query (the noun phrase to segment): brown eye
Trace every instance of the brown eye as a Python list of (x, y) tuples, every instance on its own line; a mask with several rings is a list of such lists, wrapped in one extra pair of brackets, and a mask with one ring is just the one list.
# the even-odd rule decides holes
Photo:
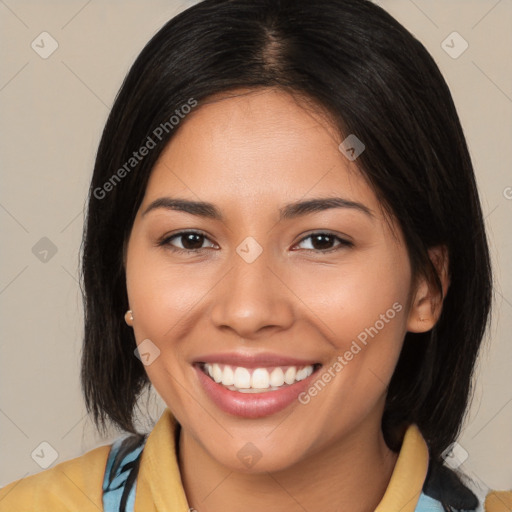
[[(193, 231), (184, 231), (175, 234), (162, 240), (159, 245), (165, 246), (174, 251), (181, 252), (197, 252), (204, 249), (203, 245), (205, 240), (209, 240), (204, 234)], [(176, 247), (172, 241), (180, 240), (181, 246)], [(214, 246), (213, 243), (210, 247)]]
[[(341, 238), (336, 235), (329, 233), (320, 232), (311, 234), (301, 240), (299, 244), (309, 239), (311, 240), (311, 248), (306, 248), (306, 250), (312, 250), (318, 252), (325, 252), (334, 251), (340, 249), (344, 247), (349, 247), (353, 246), (353, 243)], [(333, 247), (333, 242), (339, 241), (338, 245)]]
[(183, 235), (178, 236), (182, 240), (182, 244), (185, 249), (194, 250), (199, 249), (202, 247), (204, 240), (205, 236), (195, 233), (190, 233)]

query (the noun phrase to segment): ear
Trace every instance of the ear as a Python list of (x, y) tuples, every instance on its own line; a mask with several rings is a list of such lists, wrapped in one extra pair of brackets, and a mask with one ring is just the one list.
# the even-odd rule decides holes
[(441, 314), (443, 301), (447, 293), (450, 284), (449, 271), (449, 257), (447, 247), (441, 244), (428, 250), (429, 256), (436, 270), (442, 286), (442, 297), (433, 283), (429, 283), (425, 277), (421, 277), (417, 285), (414, 297), (409, 314), (407, 329), (410, 332), (426, 332), (433, 328), (437, 322)]

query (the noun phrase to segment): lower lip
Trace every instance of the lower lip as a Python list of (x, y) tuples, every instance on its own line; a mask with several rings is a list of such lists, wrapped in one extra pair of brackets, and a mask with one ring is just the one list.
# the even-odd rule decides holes
[(267, 416), (278, 412), (284, 409), (295, 401), (298, 403), (297, 397), (309, 386), (312, 379), (316, 377), (319, 367), (308, 377), (302, 381), (298, 381), (291, 385), (285, 386), (281, 389), (274, 391), (270, 391), (259, 393), (247, 393), (232, 391), (222, 385), (217, 383), (205, 374), (198, 365), (193, 365), (196, 371), (200, 382), (207, 395), (219, 408), (228, 413), (239, 417), (250, 418), (258, 418)]

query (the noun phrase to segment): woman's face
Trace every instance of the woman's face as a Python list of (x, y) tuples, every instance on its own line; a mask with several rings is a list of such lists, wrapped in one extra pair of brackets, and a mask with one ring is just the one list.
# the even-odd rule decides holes
[[(357, 170), (357, 159), (351, 162), (339, 150), (340, 141), (329, 123), (280, 90), (266, 89), (198, 106), (182, 123), (153, 170), (131, 232), (126, 254), (127, 287), (134, 331), (151, 382), (191, 439), (215, 460), (233, 469), (252, 471), (245, 456), (261, 457), (254, 471), (283, 469), (361, 433), (378, 437), (386, 392), (406, 334), (413, 324), (411, 268), (400, 228), (393, 237), (376, 197)], [(187, 212), (169, 202), (179, 200), (211, 204)], [(311, 208), (295, 206), (313, 199), (331, 200), (330, 207), (321, 202)], [(209, 367), (215, 378), (205, 375)]]

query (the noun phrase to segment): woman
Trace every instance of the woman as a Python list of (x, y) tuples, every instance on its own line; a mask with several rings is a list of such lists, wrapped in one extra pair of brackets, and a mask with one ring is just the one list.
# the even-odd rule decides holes
[[(425, 48), (386, 12), (366, 0), (205, 0), (175, 17), (154, 36), (134, 63), (115, 101), (100, 144), (91, 185), (83, 252), (85, 316), (82, 381), (86, 403), (100, 431), (110, 422), (131, 434), (40, 474), (12, 483), (0, 492), (0, 510), (188, 510), (328, 510), (376, 511), (477, 510), (482, 503), (443, 462), (459, 433), (469, 397), (471, 376), (488, 319), (492, 292), (488, 245), (472, 167), (459, 119), (445, 81)], [(149, 435), (137, 433), (133, 421), (138, 395), (151, 384), (169, 406)], [(496, 507), (509, 498), (495, 494)]]

